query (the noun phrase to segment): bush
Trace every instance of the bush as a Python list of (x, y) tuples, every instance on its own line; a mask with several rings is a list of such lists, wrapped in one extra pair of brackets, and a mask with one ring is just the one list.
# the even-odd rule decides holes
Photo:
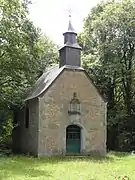
[(6, 121), (5, 120), (2, 124), (1, 122), (0, 129), (0, 145), (1, 149), (4, 149), (11, 148), (12, 140), (11, 136), (13, 127), (12, 122), (12, 118), (13, 117), (9, 116)]

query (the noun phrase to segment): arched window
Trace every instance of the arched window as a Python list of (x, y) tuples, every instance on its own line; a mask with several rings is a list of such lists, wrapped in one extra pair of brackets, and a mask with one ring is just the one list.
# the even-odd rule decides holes
[(80, 102), (78, 98), (77, 99), (77, 95), (74, 91), (73, 96), (73, 98), (71, 100), (69, 104), (69, 111), (67, 111), (71, 114), (80, 114)]

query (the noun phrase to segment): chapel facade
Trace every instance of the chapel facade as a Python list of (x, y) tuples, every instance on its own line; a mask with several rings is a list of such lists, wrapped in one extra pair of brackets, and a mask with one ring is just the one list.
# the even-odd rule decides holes
[(77, 41), (77, 35), (70, 21), (69, 22), (68, 30), (64, 34), (64, 43), (63, 47), (59, 49), (59, 65), (54, 66), (46, 70), (38, 80), (29, 95), (25, 100), (26, 106), (20, 114), (19, 127), (13, 130), (13, 143), (14, 149), (18, 148), (20, 152), (29, 153), (38, 156), (59, 155), (76, 154), (87, 155), (96, 154), (105, 156), (106, 152), (106, 112), (107, 114), (106, 103), (93, 83), (85, 70), (81, 66), (81, 48)]

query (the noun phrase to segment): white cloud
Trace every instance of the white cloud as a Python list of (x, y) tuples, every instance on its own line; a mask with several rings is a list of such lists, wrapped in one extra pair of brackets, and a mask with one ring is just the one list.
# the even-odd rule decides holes
[(77, 32), (80, 32), (82, 28), (83, 24), (83, 20), (87, 15), (90, 11), (90, 9), (100, 1), (100, 0), (74, 0), (32, 0), (33, 3), (34, 4), (30, 5), (30, 17), (32, 21), (33, 19), (34, 24), (42, 29), (42, 31), (46, 33), (55, 43), (59, 44), (63, 44), (63, 40), (62, 33), (67, 29), (68, 21), (68, 15), (69, 13), (68, 11), (71, 7), (72, 11), (72, 19), (73, 25)]

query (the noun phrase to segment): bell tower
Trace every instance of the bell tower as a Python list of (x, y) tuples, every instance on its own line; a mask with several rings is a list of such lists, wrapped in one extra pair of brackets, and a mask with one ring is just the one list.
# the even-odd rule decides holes
[(77, 41), (77, 34), (74, 29), (71, 22), (71, 15), (69, 15), (69, 19), (68, 30), (63, 34), (64, 38), (64, 43), (63, 47), (59, 49), (60, 61), (60, 62), (59, 66), (61, 67), (65, 65), (76, 66), (81, 66), (81, 58), (80, 60), (81, 53), (81, 49), (82, 49), (79, 45)]

